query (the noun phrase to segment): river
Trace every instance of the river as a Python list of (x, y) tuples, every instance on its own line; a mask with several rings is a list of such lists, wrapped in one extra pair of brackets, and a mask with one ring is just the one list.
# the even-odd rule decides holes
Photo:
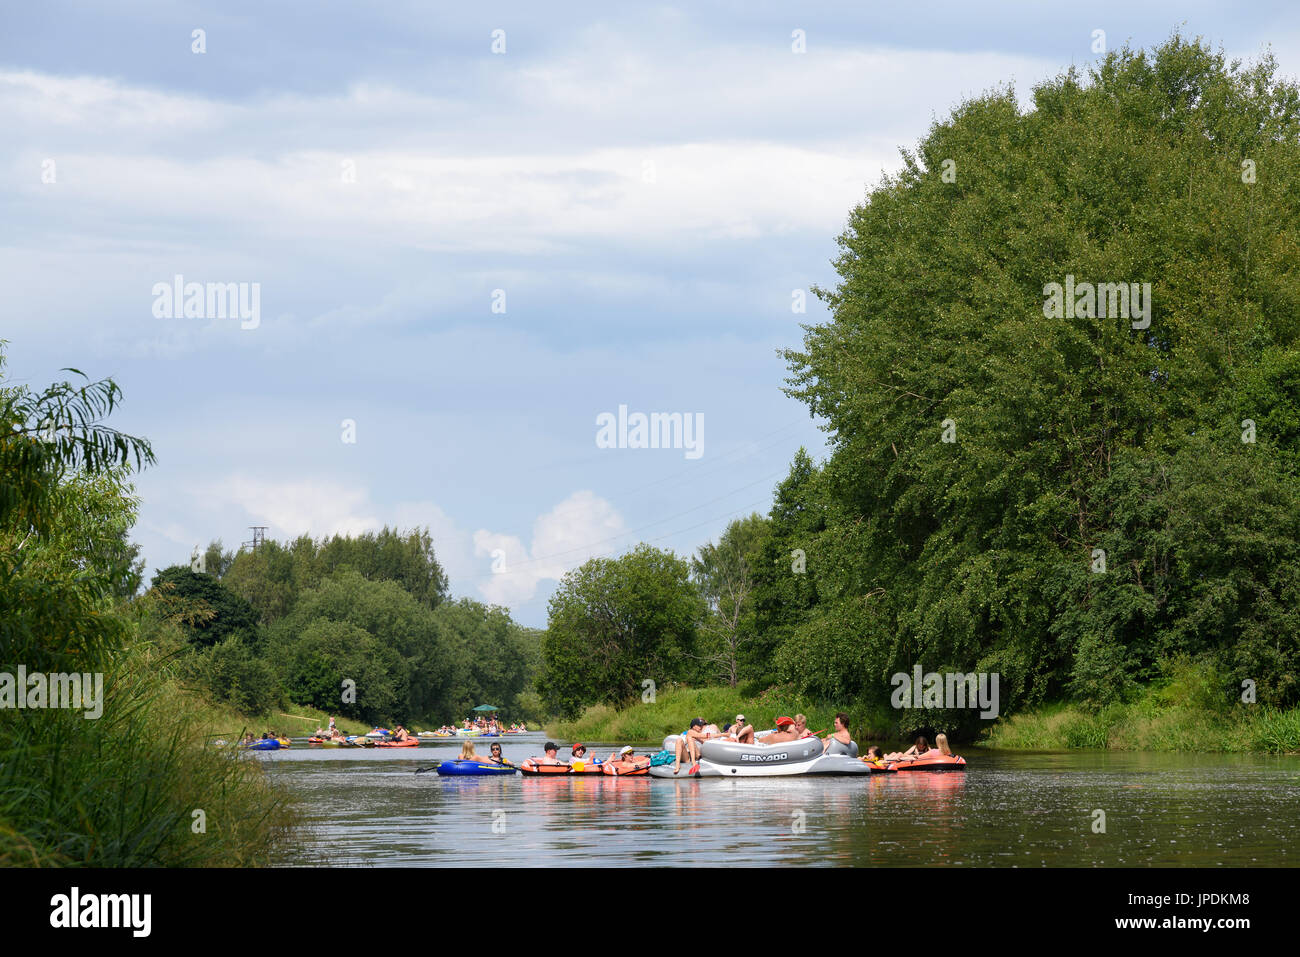
[[(284, 864), (471, 866), (781, 865), (928, 866), (1285, 866), (1300, 863), (1300, 758), (1292, 756), (1173, 754), (1106, 752), (1032, 753), (965, 749), (968, 771), (890, 775), (675, 781), (640, 777), (606, 778), (443, 777), (415, 770), (458, 754), (460, 741), (438, 739), (417, 749), (319, 750), (296, 742), (291, 750), (248, 756), (266, 763), (272, 779), (303, 800), (309, 827), (300, 855)], [(507, 758), (516, 761), (540, 753), (543, 735), (500, 738)], [(593, 753), (603, 758), (615, 744), (589, 744)]]

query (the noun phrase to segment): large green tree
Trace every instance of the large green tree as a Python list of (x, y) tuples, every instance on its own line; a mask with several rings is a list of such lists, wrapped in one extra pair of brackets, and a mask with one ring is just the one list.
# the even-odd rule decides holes
[(543, 671), (537, 686), (548, 706), (566, 716), (575, 716), (584, 706), (602, 701), (622, 703), (642, 694), (648, 680), (657, 688), (691, 673), (686, 656), (695, 653), (699, 627), (706, 612), (705, 601), (690, 577), (690, 563), (668, 552), (643, 544), (633, 551), (616, 559), (594, 558), (566, 574), (550, 601), (547, 631), (542, 643)]
[(1292, 612), (1300, 552), (1293, 536), (1297, 506), (1297, 333), (1300, 329), (1300, 95), (1267, 58), (1248, 70), (1176, 35), (1155, 51), (1113, 51), (1084, 79), (1074, 69), (1035, 88), (1031, 108), (1023, 111), (1009, 88), (967, 102), (933, 126), (914, 153), (854, 211), (840, 240), (839, 285), (820, 292), (831, 310), (831, 321), (808, 329), (803, 349), (789, 351), (791, 393), (827, 422), (834, 451), (816, 482), (826, 524), (808, 558), (818, 603), (786, 643), (784, 669), (822, 692), (882, 689), (890, 672), (912, 668), (998, 671), (1006, 708), (1066, 692), (1098, 700), (1155, 671), (1163, 657), (1184, 653), (1214, 661), (1228, 686), (1248, 678), (1263, 682), (1275, 704), (1296, 701), (1297, 637)]
[(754, 568), (759, 558), (759, 547), (768, 530), (768, 521), (756, 513), (730, 523), (716, 544), (710, 542), (701, 547), (692, 561), (692, 574), (707, 601), (708, 613), (701, 629), (699, 657), (711, 666), (713, 677), (720, 677), (734, 688), (741, 677), (741, 664), (756, 632), (753, 595), (754, 589)]

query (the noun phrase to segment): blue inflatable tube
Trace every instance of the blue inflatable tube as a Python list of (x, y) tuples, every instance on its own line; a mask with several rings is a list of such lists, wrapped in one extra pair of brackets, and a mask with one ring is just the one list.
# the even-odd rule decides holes
[(498, 765), (488, 762), (457, 760), (442, 761), (436, 769), (439, 775), (457, 776), (509, 775), (516, 772), (516, 767)]

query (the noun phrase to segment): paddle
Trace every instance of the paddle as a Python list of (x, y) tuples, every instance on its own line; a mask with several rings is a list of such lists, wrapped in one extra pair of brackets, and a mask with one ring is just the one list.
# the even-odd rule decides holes
[(435, 762), (432, 766), (423, 768), (416, 769), (415, 773), (418, 774), (423, 773), (429, 771), (433, 771), (437, 769), (443, 761), (440, 760)]

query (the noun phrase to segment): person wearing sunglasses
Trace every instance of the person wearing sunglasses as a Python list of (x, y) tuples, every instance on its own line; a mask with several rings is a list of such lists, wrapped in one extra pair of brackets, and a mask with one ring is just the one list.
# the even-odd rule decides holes
[(488, 759), (491, 763), (510, 766), (511, 762), (503, 758), (502, 747), (499, 743), (493, 743), (490, 747), (490, 753)]

